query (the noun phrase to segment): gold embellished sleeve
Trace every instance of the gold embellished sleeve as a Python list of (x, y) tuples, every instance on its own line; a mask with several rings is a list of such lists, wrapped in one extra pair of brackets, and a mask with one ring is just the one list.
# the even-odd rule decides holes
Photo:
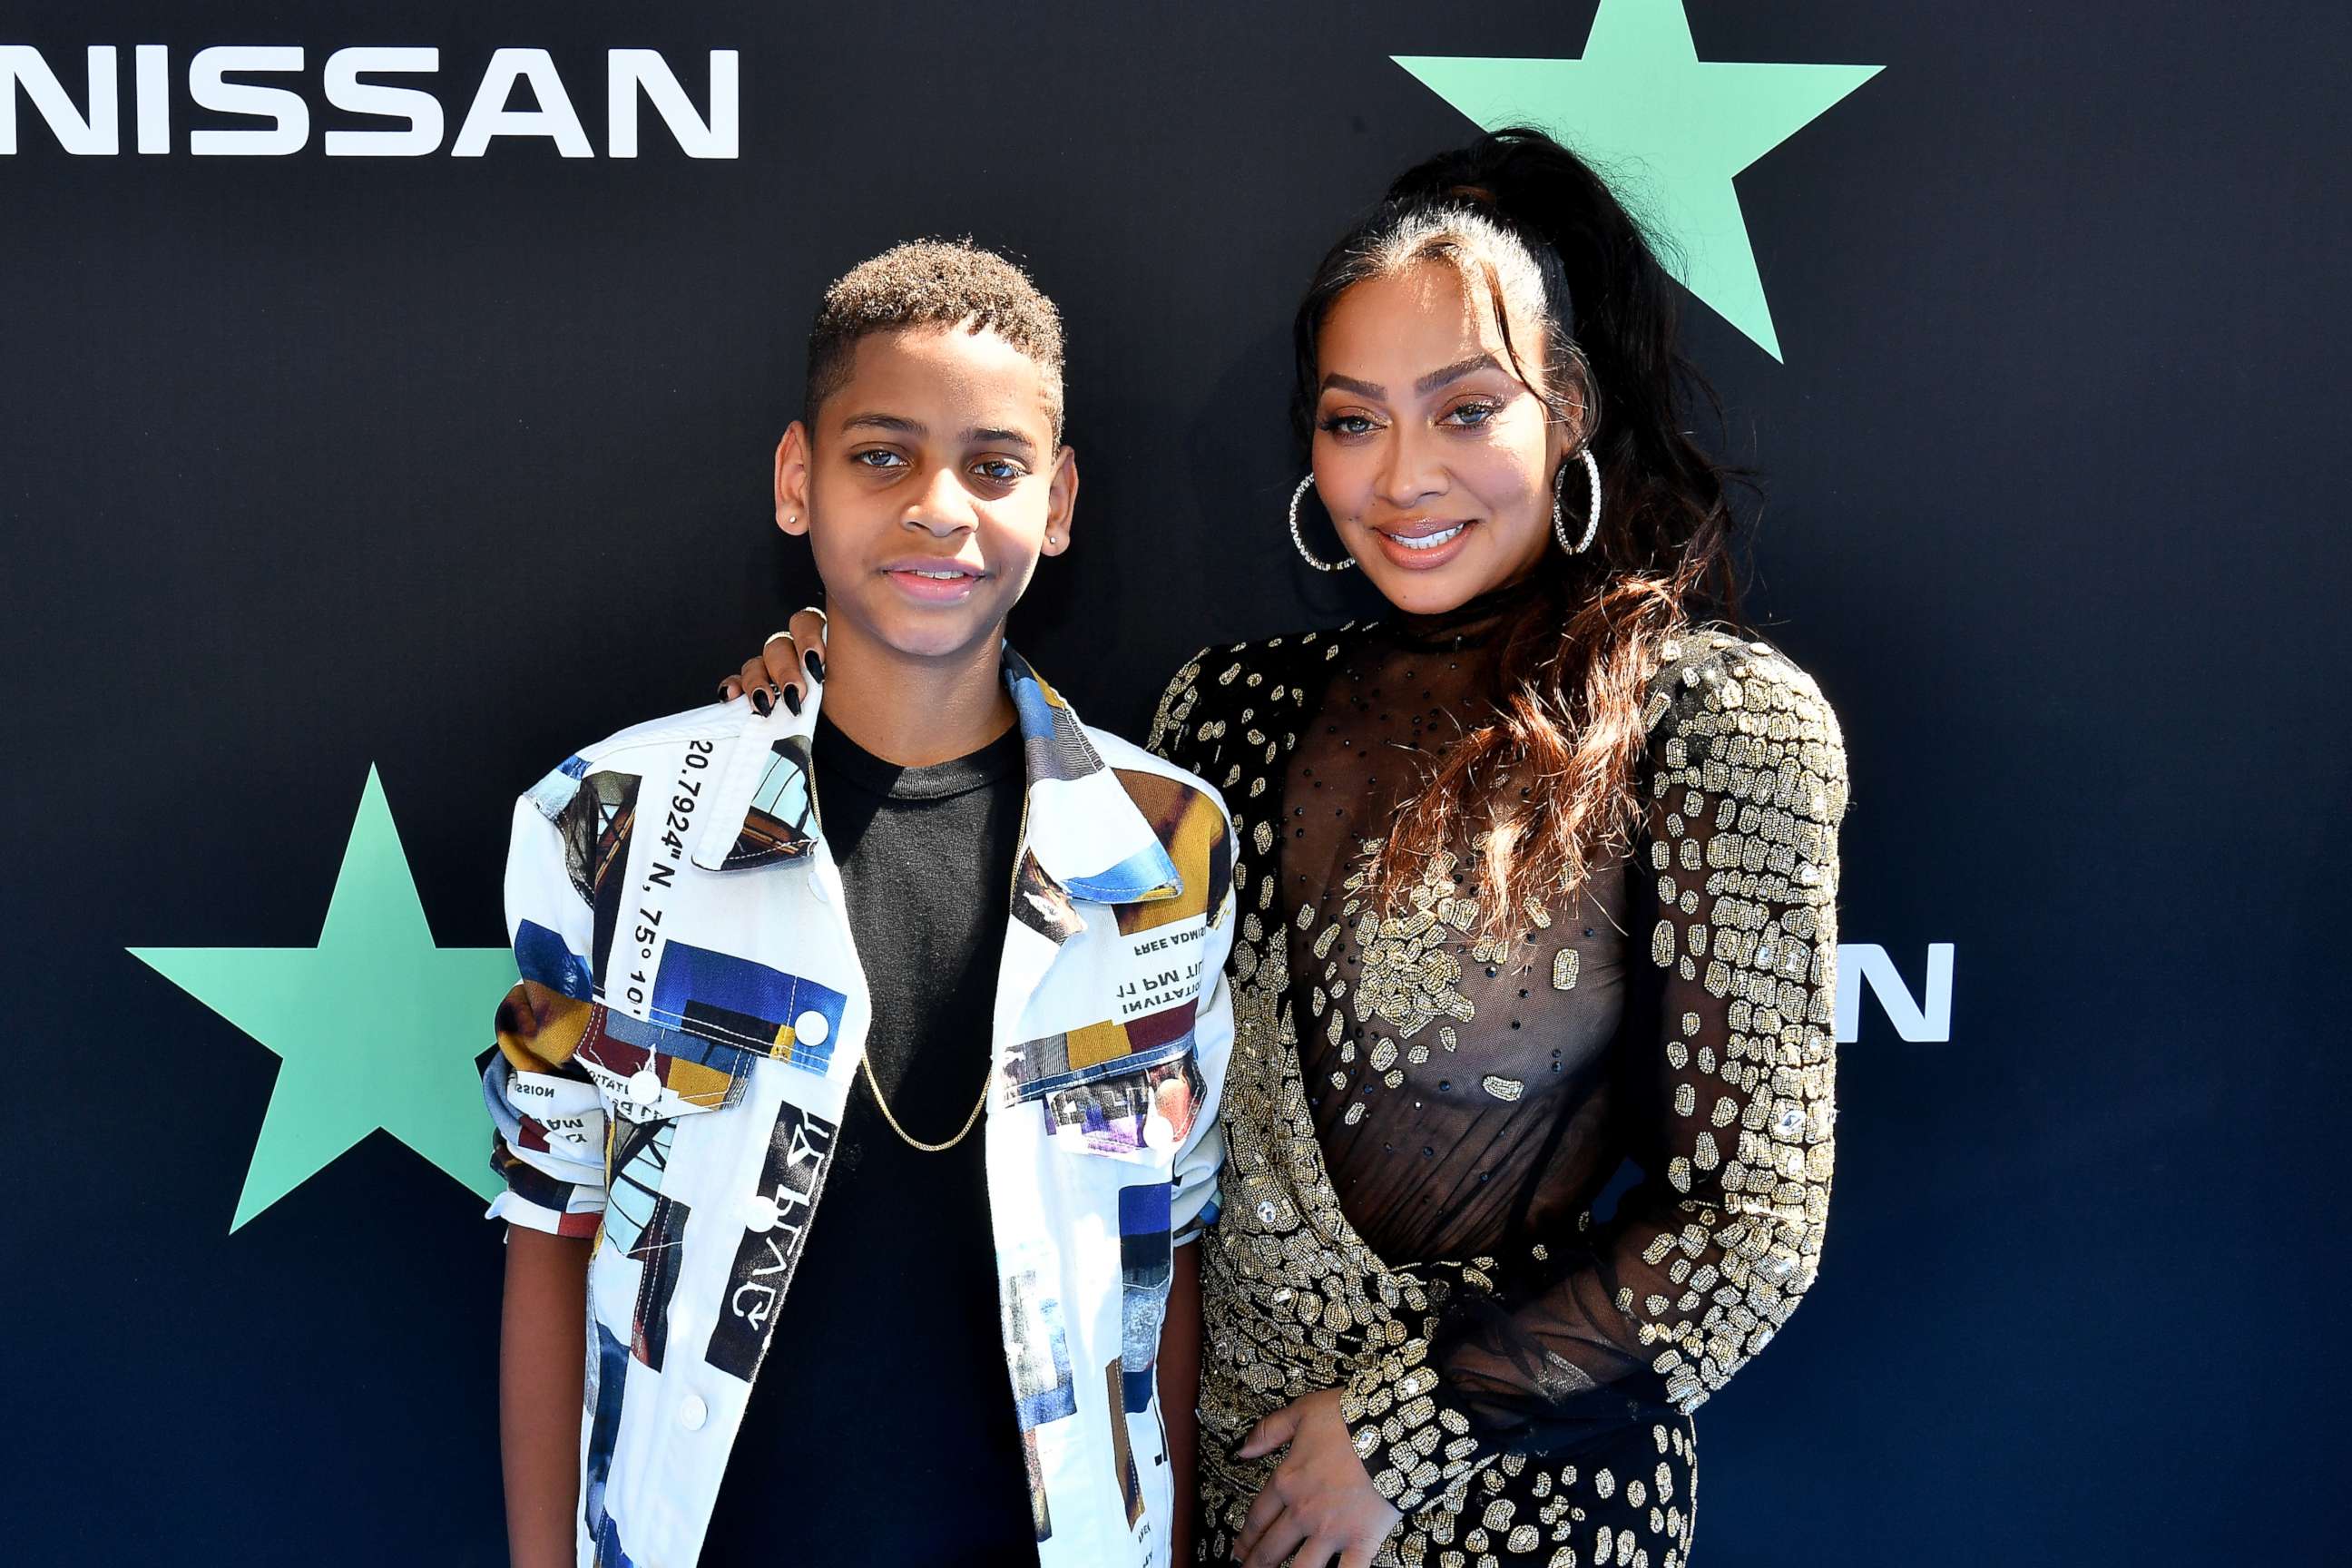
[(1213, 650), (1204, 647), (1173, 674), (1156, 707), (1145, 749), (1175, 765), (1197, 772), (1185, 754), (1188, 733), (1187, 721), (1199, 700), (1197, 686), (1204, 662)]
[(1695, 632), (1671, 649), (1644, 713), (1650, 728), (1644, 830), (1637, 841), (1632, 988), (1610, 1113), (1632, 1120), (1618, 1134), (1643, 1174), (1606, 1220), (1542, 1242), (1533, 1271), (1491, 1281), (1478, 1258), (1428, 1336), (1355, 1379), (1342, 1405), (1369, 1470), (1408, 1510), (1481, 1460), (1507, 1451), (1559, 1451), (1670, 1406), (1691, 1412), (1769, 1341), (1816, 1277), (1832, 1172), (1836, 834), (1847, 803), (1844, 755), (1836, 720), (1811, 680), (1767, 646)]

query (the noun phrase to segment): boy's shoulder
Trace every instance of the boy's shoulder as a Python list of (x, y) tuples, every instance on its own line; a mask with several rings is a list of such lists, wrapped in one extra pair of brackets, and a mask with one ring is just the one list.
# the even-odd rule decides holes
[(1196, 774), (1113, 733), (1087, 725), (1085, 731), (1108, 773), (1141, 816), (1177, 871), (1184, 910), (1205, 915), (1213, 924), (1221, 921), (1232, 884), (1234, 828), (1221, 794)]
[(522, 794), (551, 818), (573, 797), (583, 781), (599, 773), (641, 774), (648, 769), (669, 766), (667, 760), (685, 749), (698, 745), (712, 751), (739, 736), (753, 711), (747, 700), (708, 704), (631, 725), (572, 752)]
[(747, 699), (708, 704), (630, 725), (575, 752), (574, 755), (592, 765), (616, 765), (632, 752), (667, 750), (690, 741), (719, 741), (735, 738), (754, 713)]
[(1189, 770), (1113, 732), (1086, 725), (1087, 735), (1108, 769), (1118, 778), (1128, 795), (1150, 816), (1152, 811), (1147, 801), (1163, 800), (1173, 792), (1197, 795), (1222, 818), (1227, 814), (1221, 795), (1204, 780)]

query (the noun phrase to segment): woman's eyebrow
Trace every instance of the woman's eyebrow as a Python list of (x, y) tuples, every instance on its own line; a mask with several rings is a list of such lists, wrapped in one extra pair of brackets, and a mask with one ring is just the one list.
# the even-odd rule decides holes
[(1416, 393), (1425, 395), (1464, 376), (1482, 369), (1500, 368), (1492, 353), (1483, 352), (1420, 377), (1415, 384)]
[[(1418, 378), (1415, 384), (1415, 392), (1424, 395), (1455, 380), (1483, 369), (1501, 368), (1491, 353), (1482, 352)], [(1384, 400), (1388, 395), (1384, 386), (1330, 372), (1322, 379), (1320, 390), (1339, 390), (1377, 400)]]

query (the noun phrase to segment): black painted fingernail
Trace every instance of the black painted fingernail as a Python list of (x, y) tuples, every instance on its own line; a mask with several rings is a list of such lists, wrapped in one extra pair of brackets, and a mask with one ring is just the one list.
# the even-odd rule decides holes
[(751, 695), (751, 700), (756, 713), (763, 717), (768, 714), (772, 704), (767, 691), (762, 689), (753, 691)]
[(782, 689), (782, 699), (790, 713), (796, 717), (801, 713), (803, 705), (802, 700), (796, 689)]
[(804, 655), (804, 663), (814, 680), (821, 683), (824, 678), (824, 668), (822, 655), (813, 648)]

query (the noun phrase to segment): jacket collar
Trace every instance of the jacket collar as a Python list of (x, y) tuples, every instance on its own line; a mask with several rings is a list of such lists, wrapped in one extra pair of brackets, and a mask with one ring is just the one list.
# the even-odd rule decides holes
[[(1070, 898), (1108, 904), (1144, 902), (1178, 895), (1183, 887), (1174, 864), (1150, 824), (1101, 757), (1068, 703), (1008, 644), (1003, 647), (1002, 676), (1016, 710), (1026, 774), (1025, 858)], [(819, 688), (797, 717), (778, 707), (763, 717), (747, 710), (715, 781), (708, 816), (696, 835), (691, 858), (706, 870), (737, 870), (806, 859), (822, 837), (812, 779), (811, 743), (823, 689)]]

